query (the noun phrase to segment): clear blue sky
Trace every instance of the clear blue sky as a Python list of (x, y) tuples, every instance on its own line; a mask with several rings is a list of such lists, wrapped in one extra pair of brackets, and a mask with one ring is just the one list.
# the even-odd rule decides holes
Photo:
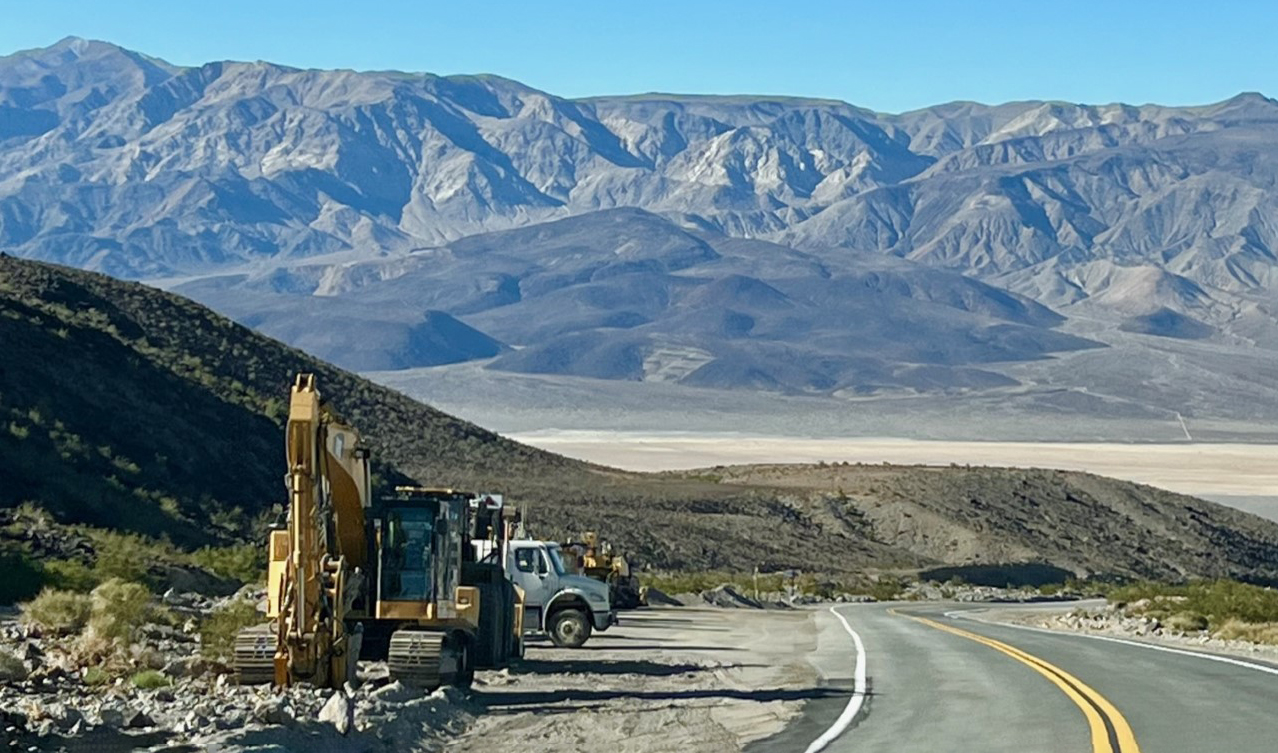
[(0, 29), (0, 54), (50, 44), (67, 35), (102, 39), (183, 65), (224, 59), (265, 60), (301, 67), (408, 70), (441, 73), (497, 73), (562, 96), (648, 92), (785, 94), (836, 98), (881, 111), (895, 112), (958, 99), (998, 102), (1020, 99), (1179, 104), (1212, 103), (1246, 90), (1278, 96), (1278, 3), (1238, 0), (1223, 3), (1127, 0), (916, 2), (715, 2), (527, 0), (523, 2), (361, 2), (242, 0), (22, 0), (6, 4)]

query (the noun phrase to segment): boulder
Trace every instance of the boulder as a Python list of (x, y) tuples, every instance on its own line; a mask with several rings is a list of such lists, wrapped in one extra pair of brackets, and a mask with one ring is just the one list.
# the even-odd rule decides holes
[(419, 696), (421, 692), (398, 681), (395, 681), (372, 692), (372, 697), (377, 700), (388, 703), (401, 703)]
[(346, 735), (353, 723), (353, 710), (349, 700), (343, 692), (334, 692), (321, 709), (317, 717), (319, 721), (332, 724), (339, 734)]
[(129, 709), (123, 714), (121, 727), (128, 729), (141, 729), (155, 726), (154, 720), (143, 711), (135, 709)]

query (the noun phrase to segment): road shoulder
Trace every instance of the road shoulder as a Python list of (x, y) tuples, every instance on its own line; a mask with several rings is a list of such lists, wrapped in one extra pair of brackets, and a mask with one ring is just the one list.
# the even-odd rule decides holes
[(817, 645), (812, 611), (769, 611), (686, 608), (644, 609), (623, 614), (622, 624), (593, 638), (583, 649), (563, 650), (541, 643), (530, 644), (526, 661), (514, 669), (480, 673), (471, 696), (484, 710), (449, 749), (461, 751), (532, 749), (601, 749), (621, 753), (661, 750), (701, 753), (742, 750), (747, 745), (780, 732), (801, 710), (806, 701), (830, 695), (807, 658)]

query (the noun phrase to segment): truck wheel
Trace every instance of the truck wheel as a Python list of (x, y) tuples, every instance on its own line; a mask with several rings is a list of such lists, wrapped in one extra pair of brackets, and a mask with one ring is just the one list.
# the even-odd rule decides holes
[(591, 625), (585, 614), (575, 609), (564, 609), (555, 613), (548, 631), (552, 642), (559, 648), (577, 648), (583, 645), (589, 638), (591, 634)]
[(471, 645), (467, 641), (461, 640), (459, 647), (459, 669), (455, 684), (458, 688), (466, 689), (470, 688), (474, 682), (475, 670), (475, 658), (473, 654)]

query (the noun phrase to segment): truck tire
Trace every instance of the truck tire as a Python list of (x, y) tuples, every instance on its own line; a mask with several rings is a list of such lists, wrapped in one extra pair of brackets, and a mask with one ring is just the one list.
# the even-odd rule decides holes
[(553, 643), (559, 648), (580, 648), (589, 638), (592, 631), (590, 621), (582, 611), (575, 609), (562, 609), (552, 616), (548, 632)]

